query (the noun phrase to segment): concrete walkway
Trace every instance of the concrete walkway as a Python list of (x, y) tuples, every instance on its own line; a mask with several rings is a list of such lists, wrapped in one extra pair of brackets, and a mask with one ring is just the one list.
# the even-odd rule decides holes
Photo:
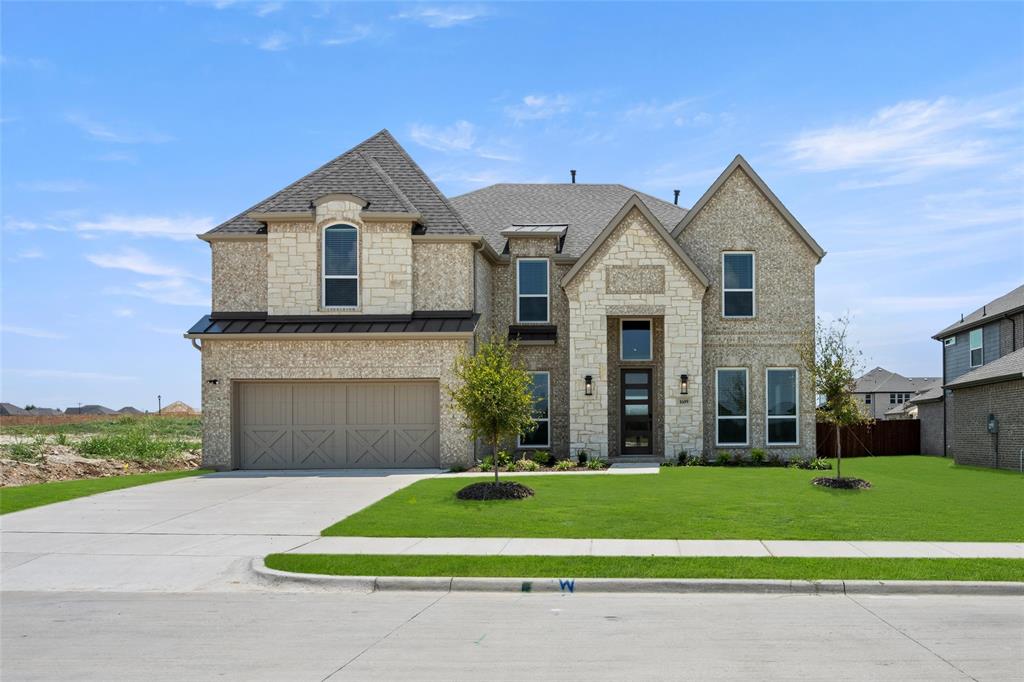
[(485, 538), (392, 538), (370, 537), (322, 537), (288, 550), (288, 553), (357, 554), (468, 555), (519, 556), (648, 556), (681, 557), (716, 556), (751, 557), (915, 558), (1003, 558), (1024, 559), (1024, 543), (833, 541), (726, 540), (616, 539)]

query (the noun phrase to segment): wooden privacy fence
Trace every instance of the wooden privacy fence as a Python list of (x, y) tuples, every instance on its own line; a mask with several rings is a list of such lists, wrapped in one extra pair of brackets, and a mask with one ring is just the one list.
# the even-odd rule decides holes
[[(860, 425), (843, 427), (840, 432), (843, 457), (900, 455), (920, 454), (920, 420), (895, 420), (893, 421), (875, 421)], [(822, 457), (836, 457), (836, 431), (834, 425), (820, 422), (816, 424), (817, 446), (817, 456)]]

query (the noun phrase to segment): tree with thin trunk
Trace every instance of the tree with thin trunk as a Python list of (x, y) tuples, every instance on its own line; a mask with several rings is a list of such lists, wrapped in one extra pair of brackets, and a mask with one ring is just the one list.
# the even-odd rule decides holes
[(834, 425), (837, 448), (836, 479), (841, 479), (841, 460), (842, 452), (840, 435), (842, 427), (863, 423), (869, 420), (853, 397), (856, 374), (862, 369), (862, 354), (849, 338), (848, 332), (850, 320), (848, 316), (842, 316), (828, 325), (819, 318), (816, 322), (814, 335), (805, 343), (801, 353), (805, 365), (813, 378), (813, 383), (819, 402), (816, 412), (817, 420)]
[(501, 443), (531, 432), (537, 425), (532, 416), (534, 405), (531, 377), (515, 357), (515, 346), (498, 337), (480, 344), (475, 354), (460, 356), (455, 362), (456, 388), (448, 390), (450, 396), (465, 417), (463, 424), (474, 438), (480, 438), (492, 447), (495, 484), (498, 484), (498, 465), (497, 456)]

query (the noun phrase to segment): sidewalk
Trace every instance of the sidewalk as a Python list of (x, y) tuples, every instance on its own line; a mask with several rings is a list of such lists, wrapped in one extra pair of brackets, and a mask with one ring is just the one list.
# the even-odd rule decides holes
[(877, 558), (1001, 558), (1024, 559), (1024, 543), (861, 541), (714, 540), (500, 538), (401, 538), (379, 537), (321, 537), (286, 552), (304, 554), (367, 554), (541, 556), (651, 556), (684, 557), (711, 556)]

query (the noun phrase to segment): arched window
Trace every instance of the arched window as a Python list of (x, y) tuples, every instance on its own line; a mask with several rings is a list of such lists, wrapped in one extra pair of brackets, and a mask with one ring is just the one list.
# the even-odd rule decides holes
[(352, 308), (358, 306), (359, 246), (358, 230), (353, 225), (330, 225), (324, 229), (323, 242), (323, 307), (337, 307)]

